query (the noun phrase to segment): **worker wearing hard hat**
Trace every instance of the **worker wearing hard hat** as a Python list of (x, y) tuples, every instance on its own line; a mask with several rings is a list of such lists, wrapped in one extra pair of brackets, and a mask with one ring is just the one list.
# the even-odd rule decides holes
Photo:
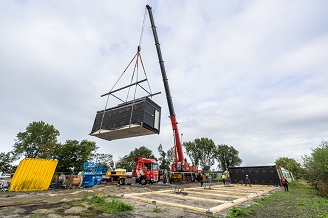
[(248, 175), (246, 175), (245, 184), (246, 187), (248, 183), (251, 188), (251, 185), (250, 180), (248, 176)]

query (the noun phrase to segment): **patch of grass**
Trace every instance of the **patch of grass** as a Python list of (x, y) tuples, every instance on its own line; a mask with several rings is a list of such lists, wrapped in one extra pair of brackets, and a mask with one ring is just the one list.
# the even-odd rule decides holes
[[(81, 202), (86, 202), (92, 205), (92, 208), (93, 206), (95, 210), (101, 211), (108, 214), (118, 214), (126, 212), (131, 211), (135, 208), (134, 207), (119, 200), (112, 196), (108, 196), (98, 195), (90, 198), (88, 196), (84, 196), (81, 200)], [(83, 213), (86, 213), (87, 217), (91, 215), (87, 213), (89, 212), (84, 211)]]
[(162, 211), (162, 210), (156, 206), (152, 211), (152, 212), (157, 213), (163, 212)]
[(249, 214), (247, 210), (238, 208), (237, 207), (233, 207), (230, 211), (228, 215), (227, 214), (226, 218), (232, 218), (240, 216), (248, 216)]
[(121, 201), (114, 199), (111, 200), (113, 201), (107, 202), (107, 204), (102, 205), (101, 208), (102, 208), (104, 212), (111, 214), (118, 214), (129, 211), (131, 211), (135, 208), (133, 206), (125, 203)]
[[(250, 215), (243, 214), (233, 209), (230, 211), (231, 217), (244, 217), (248, 216), (255, 217), (328, 217), (328, 198), (322, 197), (318, 191), (314, 188), (310, 186), (303, 181), (295, 181), (290, 184), (288, 193), (282, 189), (264, 198), (257, 200), (255, 204), (253, 204), (244, 210)], [(241, 211), (243, 212), (243, 208)]]

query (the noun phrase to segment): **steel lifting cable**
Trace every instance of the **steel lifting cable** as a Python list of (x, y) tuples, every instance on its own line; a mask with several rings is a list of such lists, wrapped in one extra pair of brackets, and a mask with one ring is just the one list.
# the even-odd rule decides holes
[[(142, 64), (145, 76), (147, 80), (148, 86), (151, 94), (151, 91), (147, 76), (143, 65), (140, 53), (144, 30), (146, 17), (147, 11), (147, 9), (145, 8), (143, 20), (142, 25), (139, 41), (138, 49), (137, 53), (137, 57), (135, 67), (133, 71), (132, 77), (130, 83), (131, 84), (132, 84), (135, 71), (136, 67), (138, 67), (138, 58), (140, 57), (141, 64)], [(130, 87), (129, 89), (126, 100), (127, 101), (130, 90)], [(138, 68), (137, 70), (137, 75), (138, 73)], [(135, 97), (135, 92), (134, 95)], [(137, 84), (136, 85), (137, 87)]]
[[(136, 63), (133, 72), (130, 84), (132, 84), (135, 71), (136, 71), (136, 82), (138, 81), (139, 69), (138, 61), (140, 57), (140, 61), (142, 65), (142, 68), (144, 72), (149, 89), (151, 95), (151, 91), (149, 83), (145, 69), (142, 61), (140, 53), (144, 30), (146, 15), (147, 11), (145, 7), (143, 22), (140, 36), (138, 49), (137, 54)], [(133, 112), (134, 110), (135, 100), (137, 87), (138, 83), (136, 83), (134, 91), (134, 94), (132, 103), (131, 114), (130, 112), (129, 128), (131, 125)], [(130, 86), (129, 89), (126, 100), (127, 101), (130, 90)], [(141, 87), (140, 84), (139, 86)]]
[[(147, 80), (148, 87), (150, 91), (150, 94), (152, 94), (152, 93), (149, 82), (147, 76), (145, 68), (142, 60), (141, 55), (140, 56), (140, 60), (143, 70), (144, 73)], [(151, 97), (152, 99), (152, 96)]]
[[(138, 53), (136, 53), (132, 59), (122, 73), (111, 89), (110, 92), (114, 89), (117, 84), (127, 70), (133, 61), (138, 55)], [(105, 114), (108, 104), (109, 96), (111, 95), (108, 95), (107, 98), (105, 106), (103, 115), (102, 116), (101, 124), (99, 130), (99, 134), (101, 130), (103, 125), (103, 122)]]
[(145, 7), (143, 22), (140, 36), (139, 43), (139, 47), (141, 47), (143, 36), (144, 29), (146, 16), (147, 10)]
[[(129, 127), (131, 127), (132, 117), (134, 109), (135, 101), (136, 91), (137, 87), (137, 83), (136, 82), (134, 93), (132, 105), (130, 116), (129, 125)], [(135, 70), (137, 70), (136, 77), (136, 81), (138, 81), (138, 74), (139, 70), (138, 63), (138, 58), (140, 54), (139, 51), (140, 53), (140, 49), (139, 48), (141, 47), (138, 47), (138, 54), (139, 54), (137, 58), (136, 61), (136, 63), (133, 74), (134, 75)]]
[[(138, 47), (138, 51), (139, 51), (137, 59), (137, 64), (139, 68), (139, 64), (138, 61), (140, 58), (141, 67), (142, 65), (143, 72), (145, 76), (149, 91), (149, 92), (143, 87), (138, 83), (136, 83), (137, 86), (138, 84), (140, 88), (141, 88), (149, 94), (150, 94), (151, 99), (153, 97), (152, 92), (149, 81), (148, 80), (147, 74), (144, 66), (140, 52), (140, 47)], [(132, 76), (130, 84), (132, 84), (133, 80), (133, 78)], [(137, 68), (137, 75), (139, 71), (138, 70)], [(135, 71), (135, 69), (133, 72), (133, 76)], [(127, 97), (128, 99), (129, 91), (128, 93)], [(129, 90), (130, 92), (130, 87)]]
[[(147, 12), (147, 8), (145, 8), (143, 21), (141, 33), (139, 43), (139, 49), (138, 49), (139, 51), (140, 61), (142, 65), (143, 71), (147, 80), (147, 82), (150, 92), (150, 94), (152, 94), (149, 82), (147, 76), (145, 69), (140, 53), (141, 46), (142, 42), (144, 29), (146, 17)], [(151, 97), (152, 99), (152, 96)]]
[[(136, 61), (133, 73), (130, 84), (132, 84), (135, 71), (137, 68), (137, 74), (136, 79), (138, 79), (138, 60), (140, 57), (140, 61), (142, 65), (142, 68), (144, 72), (146, 79), (150, 92), (150, 94), (152, 94), (150, 86), (145, 69), (144, 65), (142, 61), (140, 53), (143, 36), (145, 23), (146, 17), (147, 9), (145, 8), (144, 16), (141, 31), (139, 42), (138, 50), (137, 52), (128, 65), (120, 76), (118, 80), (116, 81), (114, 85), (110, 91), (111, 92), (117, 84), (122, 77), (126, 71), (130, 66), (134, 59), (136, 59)], [(101, 124), (99, 129), (99, 133), (101, 129), (102, 128), (106, 110), (108, 105), (109, 98), (109, 94), (107, 97), (107, 98), (103, 115), (102, 116)], [(131, 112), (129, 125), (131, 125), (131, 123), (132, 115), (135, 101), (136, 92), (136, 88), (138, 84), (137, 82), (136, 84), (132, 108)], [(129, 89), (126, 100), (127, 101), (130, 90), (130, 87)]]
[[(133, 83), (133, 79), (135, 74), (136, 68), (137, 70), (136, 76), (137, 75), (138, 75), (138, 61), (140, 54), (139, 55), (140, 50), (139, 48), (141, 47), (138, 47), (137, 55), (136, 58), (136, 62), (135, 62), (133, 71), (130, 83), (130, 85)], [(131, 86), (129, 87), (128, 92), (126, 97), (126, 101), (125, 102), (129, 101), (128, 100), (129, 95)], [(136, 78), (136, 82), (138, 81), (137, 76)], [(136, 84), (137, 86), (137, 83)]]

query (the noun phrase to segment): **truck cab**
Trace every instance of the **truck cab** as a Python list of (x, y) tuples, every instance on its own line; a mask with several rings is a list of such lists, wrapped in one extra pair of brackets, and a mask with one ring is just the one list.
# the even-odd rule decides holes
[(139, 157), (135, 165), (131, 174), (126, 173), (123, 178), (122, 176), (118, 179), (118, 184), (122, 185), (127, 184), (138, 184), (145, 185), (148, 183), (152, 184), (158, 182), (159, 176), (159, 172), (158, 163), (153, 159), (143, 158)]
[(159, 169), (158, 164), (154, 159), (143, 158), (139, 157), (134, 168), (132, 172), (132, 176), (138, 178), (139, 178), (139, 183), (143, 185), (147, 183), (154, 183), (158, 182), (159, 173)]

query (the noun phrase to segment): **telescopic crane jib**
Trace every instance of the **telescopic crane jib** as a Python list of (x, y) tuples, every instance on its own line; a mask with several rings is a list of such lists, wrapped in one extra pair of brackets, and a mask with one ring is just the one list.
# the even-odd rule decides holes
[(172, 125), (175, 142), (175, 159), (176, 157), (175, 163), (173, 163), (171, 167), (171, 171), (186, 171), (191, 172), (191, 171), (195, 172), (197, 171), (197, 167), (193, 166), (192, 168), (188, 163), (186, 163), (184, 158), (180, 136), (178, 128), (178, 123), (176, 119), (176, 115), (174, 111), (173, 103), (172, 98), (170, 92), (169, 86), (163, 59), (158, 38), (153, 16), (152, 12), (152, 8), (148, 5), (146, 5), (149, 14), (151, 25), (152, 30), (154, 38), (160, 66), (161, 71), (165, 90), (168, 106), (170, 115), (171, 125)]

